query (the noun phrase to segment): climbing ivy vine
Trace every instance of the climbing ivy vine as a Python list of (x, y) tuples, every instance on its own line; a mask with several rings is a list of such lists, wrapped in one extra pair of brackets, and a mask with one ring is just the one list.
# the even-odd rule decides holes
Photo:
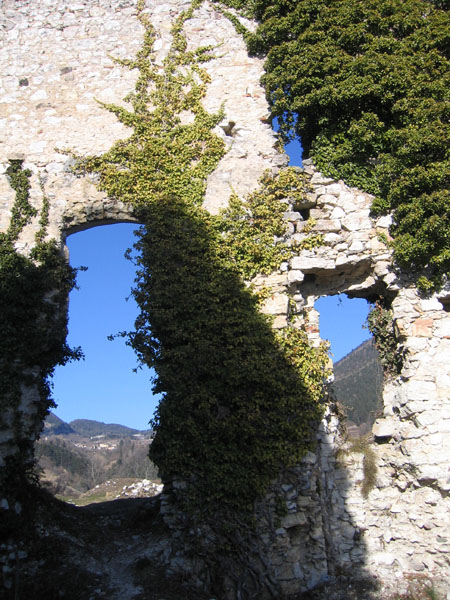
[[(244, 200), (235, 194), (230, 197), (228, 206), (215, 221), (214, 225), (221, 235), (220, 252), (228, 264), (234, 266), (245, 280), (250, 280), (259, 274), (269, 274), (277, 270), (283, 261), (287, 260), (300, 249), (300, 244), (294, 247), (286, 243), (286, 223), (283, 216), (289, 205), (295, 207), (302, 204), (306, 194), (312, 190), (306, 176), (295, 168), (284, 168), (276, 176), (267, 171), (261, 178), (257, 189), (248, 195)], [(301, 247), (313, 247), (321, 245), (323, 241), (321, 236), (311, 232), (313, 222), (309, 219), (303, 230), (305, 237), (301, 244)]]
[[(115, 61), (125, 67), (138, 70), (139, 76), (134, 91), (124, 99), (132, 105), (132, 111), (117, 105), (100, 103), (106, 109), (115, 114), (120, 121), (134, 130), (128, 139), (119, 141), (107, 152), (101, 156), (79, 157), (76, 172), (96, 172), (99, 176), (98, 187), (111, 197), (115, 197), (135, 207), (166, 202), (173, 196), (183, 196), (186, 203), (201, 204), (205, 191), (207, 175), (212, 172), (225, 152), (223, 140), (211, 131), (223, 118), (223, 111), (212, 114), (205, 111), (202, 102), (210, 78), (201, 65), (212, 58), (212, 47), (202, 47), (194, 51), (188, 51), (183, 29), (184, 22), (191, 17), (193, 12), (203, 2), (194, 0), (189, 8), (178, 17), (172, 27), (172, 46), (162, 66), (155, 62), (152, 51), (156, 35), (153, 27), (144, 11), (144, 2), (139, 2), (137, 7), (139, 19), (144, 28), (144, 44), (134, 59)], [(191, 122), (182, 122), (181, 113), (189, 113), (192, 118)]]
[[(29, 387), (30, 393), (36, 393), (36, 422), (43, 422), (50, 407), (54, 406), (51, 396), (50, 379), (56, 365), (62, 365), (69, 361), (80, 357), (80, 349), (71, 349), (66, 345), (67, 323), (66, 306), (68, 294), (75, 284), (75, 270), (68, 265), (59, 251), (55, 241), (45, 241), (48, 218), (48, 199), (44, 196), (40, 213), (40, 227), (35, 237), (35, 246), (28, 256), (19, 253), (15, 247), (20, 235), (33, 218), (39, 216), (38, 211), (31, 205), (29, 197), (31, 172), (23, 167), (23, 160), (11, 160), (6, 172), (10, 184), (16, 194), (11, 213), (10, 225), (6, 232), (0, 234), (0, 328), (2, 332), (0, 339), (0, 417), (4, 429), (10, 429), (23, 394)], [(14, 421), (13, 430), (20, 452), (7, 470), (7, 487), (18, 490), (30, 474), (34, 465), (32, 433), (20, 431), (24, 424)]]
[(403, 364), (403, 350), (398, 340), (395, 330), (392, 311), (387, 307), (383, 301), (379, 300), (371, 307), (367, 319), (367, 325), (370, 332), (374, 337), (375, 343), (384, 372), (386, 376), (397, 376), (401, 371)]
[(119, 141), (102, 156), (77, 157), (76, 172), (97, 174), (99, 187), (108, 194), (132, 205), (142, 224), (136, 244), (138, 271), (134, 295), (141, 310), (134, 331), (124, 334), (142, 362), (156, 369), (154, 391), (164, 394), (152, 421), (157, 433), (149, 453), (167, 482), (181, 477), (190, 485), (176, 489), (177, 501), (191, 514), (214, 515), (220, 509), (252, 514), (254, 502), (263, 496), (269, 484), (283, 466), (296, 464), (313, 444), (315, 428), (322, 411), (321, 403), (327, 354), (324, 348), (311, 348), (304, 332), (294, 328), (275, 335), (269, 319), (258, 310), (260, 300), (244, 282), (259, 273), (272, 273), (293, 251), (286, 243), (286, 225), (282, 215), (288, 206), (279, 200), (300, 197), (308, 190), (305, 176), (289, 168), (276, 176), (264, 174), (260, 189), (243, 200), (232, 194), (228, 209), (214, 217), (202, 207), (207, 178), (226, 151), (222, 140), (212, 130), (224, 117), (221, 111), (211, 115), (201, 105), (209, 78), (202, 64), (213, 56), (210, 46), (188, 51), (183, 26), (202, 2), (195, 1), (173, 21), (172, 46), (161, 66), (152, 54), (155, 32), (144, 10), (144, 2), (138, 2), (138, 17), (144, 29), (144, 45), (134, 59), (117, 61), (126, 68), (138, 70), (136, 89), (127, 97), (132, 109), (110, 104), (102, 105), (134, 130), (128, 139)]
[(260, 21), (256, 33), (245, 35), (250, 51), (266, 56), (263, 81), (271, 107), (286, 140), (299, 136), (305, 151), (324, 173), (374, 194), (373, 211), (375, 215), (393, 213), (392, 246), (397, 265), (415, 275), (420, 288), (425, 291), (438, 288), (450, 274), (449, 119), (450, 61), (449, 44), (450, 18), (448, 3), (442, 0), (255, 0), (224, 0), (227, 5), (251, 15)]

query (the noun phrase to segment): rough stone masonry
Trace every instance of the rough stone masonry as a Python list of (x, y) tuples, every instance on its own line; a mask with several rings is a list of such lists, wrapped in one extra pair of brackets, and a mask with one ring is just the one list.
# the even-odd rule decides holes
[[(320, 296), (342, 293), (372, 300), (383, 297), (391, 302), (397, 333), (406, 355), (401, 375), (385, 384), (383, 416), (375, 422), (373, 448), (378, 468), (376, 485), (365, 499), (361, 491), (364, 455), (339, 451), (342, 445), (336, 416), (329, 411), (318, 430), (319, 447), (281, 484), (288, 512), (279, 528), (272, 549), (272, 574), (285, 594), (314, 586), (339, 567), (375, 574), (387, 579), (411, 572), (449, 579), (450, 563), (450, 317), (450, 287), (428, 298), (421, 297), (410, 280), (393, 269), (390, 252), (384, 242), (390, 222), (388, 216), (374, 221), (370, 216), (370, 196), (323, 176), (307, 160), (305, 165), (314, 189), (301, 212), (286, 211), (292, 241), (299, 242), (307, 215), (316, 219), (315, 230), (324, 234), (324, 245), (294, 257), (281, 271), (268, 278), (274, 291), (263, 309), (275, 317), (274, 327), (284, 327), (293, 299), (297, 315), (304, 318), (312, 339), (318, 341), (318, 314), (313, 305)], [(99, 193), (91, 177), (77, 178), (70, 171), (71, 159), (59, 150), (70, 149), (80, 154), (105, 152), (115, 140), (127, 136), (127, 129), (95, 101), (118, 102), (133, 88), (135, 74), (119, 67), (110, 57), (132, 57), (141, 45), (142, 33), (133, 0), (3, 0), (0, 6), (0, 230), (7, 230), (14, 195), (4, 174), (10, 160), (20, 158), (32, 172), (31, 202), (39, 209), (42, 200), (39, 176), (51, 201), (49, 233), (64, 248), (66, 236), (86, 227), (135, 220), (130, 208)], [(260, 82), (263, 61), (248, 56), (244, 43), (228, 19), (206, 1), (186, 25), (189, 46), (211, 45), (217, 48), (216, 58), (204, 65), (212, 79), (205, 101), (206, 109), (214, 111), (224, 104), (225, 118), (217, 129), (229, 150), (209, 179), (205, 204), (212, 213), (227, 203), (231, 189), (242, 195), (255, 188), (264, 169), (276, 170), (287, 161), (275, 148), (275, 137), (267, 121), (268, 109)], [(170, 25), (175, 15), (190, 4), (184, 0), (149, 0), (146, 7), (159, 34), (155, 47), (161, 60), (170, 43)], [(23, 397), (19, 415), (10, 415), (10, 424), (18, 417), (25, 435), (35, 439), (42, 425), (36, 417), (33, 393)], [(0, 431), (0, 469), (17, 451), (10, 428)], [(33, 246), (37, 220), (26, 227), (16, 247), (26, 255)], [(0, 497), (0, 510), (15, 510)]]

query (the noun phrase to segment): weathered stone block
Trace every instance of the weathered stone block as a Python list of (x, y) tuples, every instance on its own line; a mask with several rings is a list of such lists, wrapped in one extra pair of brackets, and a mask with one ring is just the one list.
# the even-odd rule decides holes
[(335, 266), (335, 262), (332, 260), (318, 256), (302, 256), (294, 257), (291, 261), (291, 268), (295, 270), (300, 270), (306, 273), (313, 271), (334, 270)]
[(382, 440), (391, 438), (395, 434), (394, 422), (390, 419), (377, 419), (374, 424), (372, 428), (372, 432), (376, 439)]
[(286, 294), (274, 294), (265, 300), (262, 307), (262, 311), (267, 314), (278, 315), (286, 315), (287, 313), (289, 298)]
[(435, 327), (434, 331), (436, 336), (441, 338), (450, 339), (450, 320), (447, 316), (447, 318), (442, 319), (434, 323)]
[(289, 514), (281, 520), (281, 525), (284, 529), (288, 530), (290, 528), (299, 526), (303, 526), (307, 524), (307, 520), (305, 514), (302, 512), (296, 512), (298, 513)]
[(343, 229), (349, 231), (356, 231), (369, 230), (373, 227), (371, 221), (367, 218), (362, 217), (358, 214), (353, 214), (355, 215), (350, 215), (346, 217), (341, 220), (342, 226)]
[(324, 207), (325, 206), (336, 206), (337, 204), (337, 199), (336, 195), (334, 195), (326, 193), (325, 187), (321, 190), (320, 191), (323, 193), (319, 193), (319, 191), (320, 190), (316, 190), (317, 198), (317, 202), (318, 206)]
[(341, 224), (339, 220), (335, 219), (318, 219), (313, 229), (313, 230), (319, 232), (339, 232), (341, 229)]
[(289, 270), (288, 273), (288, 282), (291, 283), (299, 283), (303, 281), (304, 279), (304, 275), (302, 271), (298, 270)]
[(436, 393), (436, 383), (429, 381), (416, 381), (408, 383), (408, 396), (409, 400), (431, 400), (435, 397)]
[(311, 183), (314, 185), (316, 184), (325, 185), (329, 184), (334, 183), (334, 180), (331, 178), (323, 176), (320, 172), (316, 171), (315, 171), (311, 179)]
[(412, 328), (412, 335), (418, 337), (431, 337), (433, 334), (433, 327), (434, 323), (433, 319), (429, 318), (421, 318), (414, 321)]

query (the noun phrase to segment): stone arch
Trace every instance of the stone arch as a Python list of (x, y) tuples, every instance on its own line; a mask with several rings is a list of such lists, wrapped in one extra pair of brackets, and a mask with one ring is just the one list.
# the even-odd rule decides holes
[(83, 198), (76, 200), (72, 200), (65, 210), (62, 215), (62, 232), (64, 237), (94, 227), (118, 223), (139, 223), (139, 220), (135, 216), (133, 208), (118, 200), (113, 199), (109, 199), (103, 194), (90, 194), (88, 199)]
[[(152, 397), (151, 386), (152, 372), (144, 368), (139, 368), (137, 356), (118, 333), (132, 328), (138, 313), (132, 294), (137, 267), (133, 261), (126, 258), (127, 250), (134, 257), (133, 245), (136, 240), (134, 233), (140, 226), (136, 222), (111, 222), (90, 223), (84, 229), (69, 229), (66, 234), (64, 251), (71, 265), (81, 270), (77, 273), (77, 288), (71, 292), (69, 304), (68, 339), (71, 345), (80, 346), (85, 358), (57, 368), (53, 377), (54, 386), (52, 395), (58, 406), (51, 410), (66, 421), (79, 418), (90, 418), (111, 423), (120, 423), (136, 429), (149, 429), (148, 423), (153, 414), (158, 397)], [(133, 424), (133, 419), (142, 425)], [(97, 404), (97, 398), (103, 400)]]

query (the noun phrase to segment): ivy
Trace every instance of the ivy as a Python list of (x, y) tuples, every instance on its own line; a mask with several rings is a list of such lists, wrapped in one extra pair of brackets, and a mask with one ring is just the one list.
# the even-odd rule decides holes
[[(220, 239), (209, 223), (210, 215), (188, 206), (181, 200), (174, 199), (169, 206), (152, 205), (144, 210), (147, 226), (140, 231), (138, 245), (140, 274), (134, 296), (141, 309), (135, 332), (129, 335), (129, 342), (137, 351), (142, 362), (155, 368), (157, 375), (153, 391), (165, 393), (152, 424), (158, 432), (149, 452), (166, 480), (182, 476), (190, 482), (185, 500), (191, 510), (212, 511), (221, 505), (236, 510), (247, 510), (261, 496), (282, 465), (296, 464), (313, 442), (315, 427), (320, 416), (324, 371), (309, 345), (304, 332), (296, 331), (274, 336), (269, 320), (257, 310), (258, 299), (246, 287), (233, 265), (228, 266), (220, 254)], [(298, 360), (303, 360), (303, 370), (296, 368)]]
[(214, 3), (218, 5), (218, 9), (224, 12), (221, 5), (223, 5), (236, 10), (238, 13), (250, 18), (254, 17), (256, 5), (257, 4), (255, 0), (213, 0)]
[[(206, 187), (206, 176), (214, 170), (225, 151), (224, 141), (211, 130), (223, 119), (223, 111), (212, 114), (206, 112), (202, 103), (210, 77), (200, 65), (212, 58), (211, 47), (202, 47), (194, 51), (186, 51), (187, 44), (182, 28), (199, 2), (195, 2), (175, 20), (172, 29), (173, 42), (170, 50), (161, 67), (153, 59), (152, 50), (155, 37), (155, 32), (140, 2), (138, 6), (138, 17), (144, 29), (144, 43), (134, 60), (114, 60), (126, 68), (137, 69), (139, 74), (135, 88), (125, 99), (131, 103), (133, 110), (129, 110), (117, 105), (100, 103), (104, 108), (115, 114), (119, 121), (134, 129), (129, 139), (118, 141), (111, 149), (101, 156), (77, 157), (76, 173), (93, 172), (99, 175), (99, 189), (133, 206), (164, 202), (173, 196), (183, 196), (186, 202), (198, 205), (202, 203)], [(191, 113), (192, 122), (182, 122), (181, 113)]]
[(306, 155), (311, 157), (324, 173), (370, 192), (376, 196), (373, 206), (373, 214), (393, 213), (392, 233), (394, 257), (398, 265), (416, 276), (419, 287), (428, 291), (438, 288), (450, 272), (450, 201), (448, 189), (449, 139), (449, 13), (445, 2), (424, 0), (256, 0), (251, 5), (252, 15), (261, 21), (255, 35), (247, 36), (249, 50), (266, 56), (264, 82), (273, 117), (277, 117), (285, 141), (299, 135)]
[(42, 179), (39, 175), (39, 184), (42, 195), (42, 204), (39, 222), (40, 227), (35, 236), (35, 240), (37, 245), (42, 244), (45, 239), (47, 233), (47, 229), (49, 222), (49, 218), (50, 202), (45, 192), (44, 184)]
[[(154, 369), (153, 391), (163, 395), (151, 423), (157, 433), (150, 447), (150, 458), (157, 466), (182, 522), (185, 542), (192, 534), (194, 553), (209, 556), (209, 577), (217, 576), (221, 595), (224, 559), (233, 578), (239, 579), (249, 565), (249, 554), (261, 555), (260, 544), (255, 544), (255, 513), (273, 482), (286, 467), (296, 465), (314, 445), (317, 426), (323, 411), (324, 380), (328, 358), (325, 346), (312, 348), (304, 330), (295, 328), (295, 319), (285, 331), (274, 333), (270, 318), (259, 311), (263, 296), (274, 292), (250, 284), (257, 275), (273, 273), (297, 250), (288, 244), (284, 212), (302, 204), (309, 189), (308, 177), (294, 169), (284, 169), (276, 175), (264, 174), (258, 188), (244, 199), (232, 194), (228, 208), (213, 216), (202, 207), (207, 179), (225, 152), (224, 142), (212, 130), (223, 118), (222, 111), (211, 115), (201, 105), (209, 79), (201, 64), (212, 57), (212, 47), (187, 50), (183, 24), (203, 2), (196, 1), (177, 17), (172, 28), (172, 45), (161, 66), (153, 56), (154, 30), (139, 1), (137, 15), (144, 29), (144, 45), (135, 58), (118, 61), (123, 67), (139, 71), (135, 90), (126, 97), (132, 109), (112, 104), (102, 104), (133, 132), (100, 156), (76, 157), (75, 173), (94, 173), (100, 190), (132, 206), (141, 225), (135, 246), (138, 269), (133, 295), (140, 309), (133, 331), (122, 333), (142, 363)], [(321, 242), (308, 223), (305, 228), (305, 243), (313, 246)], [(204, 540), (200, 527), (208, 529), (209, 535)], [(264, 570), (262, 557), (255, 569)], [(267, 580), (261, 570), (258, 583)]]
[[(244, 200), (233, 194), (230, 198), (228, 206), (216, 220), (216, 227), (221, 233), (221, 251), (228, 263), (236, 268), (244, 279), (250, 280), (259, 274), (269, 274), (277, 270), (283, 261), (288, 260), (300, 248), (290, 246), (287, 241), (286, 222), (283, 215), (290, 206), (301, 205), (310, 187), (307, 176), (294, 168), (285, 168), (275, 175), (266, 172), (262, 177), (256, 190), (248, 195)], [(314, 247), (321, 244), (322, 238), (308, 235), (302, 243)], [(309, 235), (311, 228), (307, 225), (303, 231)]]
[(29, 201), (29, 197), (31, 170), (22, 168), (23, 160), (19, 159), (10, 160), (10, 164), (6, 170), (6, 174), (10, 184), (16, 195), (11, 214), (10, 224), (3, 241), (15, 242), (23, 229), (36, 214), (36, 210), (31, 205)]
[(367, 323), (369, 331), (374, 337), (375, 345), (378, 351), (380, 361), (386, 374), (393, 376), (397, 375), (401, 372), (403, 361), (403, 353), (395, 334), (392, 311), (384, 305), (383, 301), (377, 301), (370, 310), (367, 319)]
[[(216, 10), (222, 14), (231, 22), (234, 27), (235, 31), (245, 39), (246, 39), (249, 34), (248, 30), (236, 14), (225, 9), (221, 4), (224, 4), (233, 8), (241, 2), (234, 2), (230, 1), (232, 2), (220, 3), (216, 3)], [(247, 11), (244, 11), (244, 14), (251, 16), (249, 8)]]
[[(36, 245), (28, 256), (21, 255), (15, 248), (15, 244), (24, 228), (39, 212), (29, 203), (29, 196), (31, 171), (23, 168), (21, 160), (12, 160), (6, 172), (9, 181), (16, 194), (8, 230), (0, 235), (0, 304), (2, 308), (0, 315), (0, 326), (2, 333), (0, 340), (0, 378), (2, 382), (0, 393), (1, 418), (4, 427), (11, 427), (9, 420), (15, 414), (17, 418), (22, 396), (28, 389), (36, 394), (36, 419), (42, 423), (52, 404), (50, 381), (54, 368), (80, 356), (80, 349), (71, 349), (66, 345), (67, 323), (66, 304), (68, 295), (75, 283), (75, 270), (70, 267), (60, 253), (56, 241), (44, 241), (48, 219), (48, 199), (44, 198), (40, 218), (40, 229), (36, 235)], [(33, 442), (30, 438), (31, 432), (24, 434), (22, 424), (15, 422), (13, 430), (19, 449), (19, 455), (7, 471), (8, 487), (20, 488), (19, 481), (30, 474), (33, 466)]]
[[(216, 217), (201, 208), (207, 179), (225, 152), (222, 140), (212, 131), (222, 118), (222, 113), (208, 114), (202, 104), (209, 78), (201, 65), (213, 55), (210, 47), (188, 52), (183, 27), (201, 2), (193, 2), (175, 21), (172, 28), (172, 46), (161, 67), (155, 62), (152, 51), (155, 33), (141, 2), (138, 6), (138, 17), (144, 29), (144, 45), (135, 58), (118, 61), (125, 67), (139, 71), (135, 89), (127, 98), (133, 110), (116, 105), (102, 105), (134, 131), (101, 156), (77, 157), (76, 173), (96, 173), (100, 190), (133, 206), (142, 225), (136, 242), (138, 273), (133, 294), (141, 310), (133, 331), (124, 334), (142, 362), (156, 369), (153, 391), (164, 394), (153, 419), (156, 436), (149, 453), (167, 483), (182, 477), (189, 484), (185, 491), (177, 488), (174, 497), (189, 514), (213, 515), (220, 509), (251, 515), (255, 501), (263, 497), (271, 480), (278, 475), (281, 467), (296, 464), (313, 444), (316, 426), (322, 412), (323, 381), (327, 356), (325, 349), (311, 349), (305, 333), (295, 329), (275, 335), (268, 318), (258, 311), (260, 299), (244, 282), (259, 274), (275, 272), (293, 251), (286, 242), (286, 223), (282, 216), (288, 208), (301, 203), (309, 188), (305, 175), (288, 168), (275, 176), (265, 173), (257, 190), (242, 200), (233, 194), (228, 208)], [(181, 121), (181, 113), (189, 113), (191, 118)]]

